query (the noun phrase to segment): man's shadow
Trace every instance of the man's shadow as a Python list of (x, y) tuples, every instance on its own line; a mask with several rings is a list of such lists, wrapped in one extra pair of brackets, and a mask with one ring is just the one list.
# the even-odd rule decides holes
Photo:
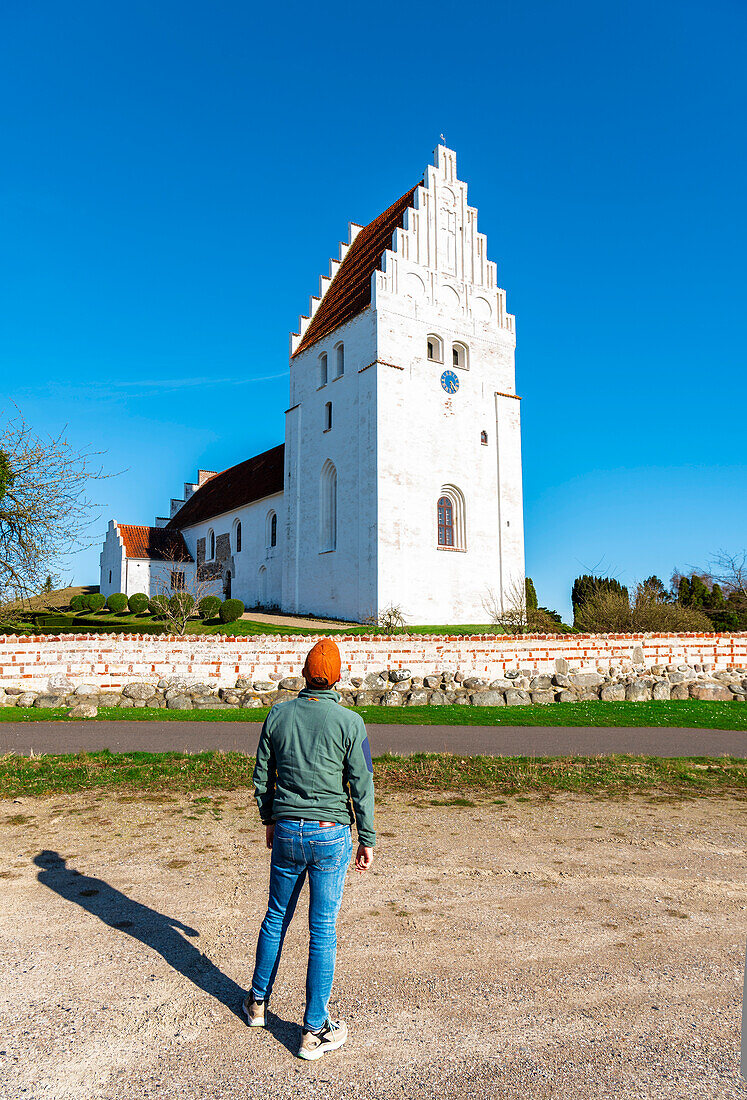
[[(199, 932), (174, 917), (170, 917), (130, 898), (101, 879), (86, 876), (66, 865), (66, 860), (55, 851), (44, 850), (34, 857), (34, 863), (41, 868), (37, 876), (38, 881), (68, 901), (74, 902), (112, 928), (125, 933), (157, 952), (174, 969), (229, 1009), (233, 1014), (246, 1023), (241, 1007), (245, 991), (223, 972), (186, 937), (199, 938)], [(271, 1013), (267, 1012), (267, 1029), (279, 1043), (295, 1054), (299, 1043), (299, 1027)]]

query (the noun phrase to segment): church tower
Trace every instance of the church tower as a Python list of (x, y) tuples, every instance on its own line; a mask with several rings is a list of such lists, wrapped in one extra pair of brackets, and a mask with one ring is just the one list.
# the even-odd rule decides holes
[(391, 605), (400, 606), (409, 625), (488, 623), (488, 609), (506, 610), (524, 588), (524, 561), (519, 398), (515, 391), (515, 324), (477, 224), (477, 209), (467, 203), (467, 185), (458, 178), (455, 152), (440, 145), (422, 180), (366, 227), (350, 224), (349, 233), (291, 343), (289, 408), (287, 412), (284, 481), (286, 548), (283, 575), (283, 609), (358, 621)]

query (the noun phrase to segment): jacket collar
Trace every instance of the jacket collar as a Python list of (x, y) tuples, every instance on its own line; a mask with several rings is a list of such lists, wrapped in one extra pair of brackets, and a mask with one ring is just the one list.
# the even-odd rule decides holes
[(331, 688), (321, 689), (312, 688), (307, 686), (299, 692), (299, 697), (311, 697), (323, 699), (327, 699), (332, 701), (339, 702), (341, 698), (340, 693)]

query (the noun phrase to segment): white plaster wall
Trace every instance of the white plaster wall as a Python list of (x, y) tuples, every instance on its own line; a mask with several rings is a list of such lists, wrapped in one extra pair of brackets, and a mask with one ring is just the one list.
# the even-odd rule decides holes
[[(249, 608), (259, 604), (280, 606), (282, 598), (282, 570), (286, 524), (285, 516), (284, 493), (277, 493), (184, 529), (182, 533), (190, 553), (196, 562), (198, 539), (206, 538), (211, 527), (217, 537), (226, 534), (230, 536), (231, 557), (221, 573), (231, 569), (231, 597), (241, 600)], [(269, 547), (267, 518), (273, 510), (277, 515), (277, 546)], [(213, 582), (202, 595), (209, 591), (223, 599), (223, 582), (222, 577)], [(236, 524), (240, 520), (242, 528), (241, 551), (236, 551)], [(261, 592), (260, 569), (264, 569), (263, 580), (265, 592)]]
[(123, 542), (119, 534), (115, 520), (110, 520), (100, 556), (100, 593), (106, 597), (115, 592), (125, 591), (124, 568), (125, 559)]
[[(286, 416), (285, 489), (288, 502), (287, 523), (287, 554), (283, 584), (283, 610), (358, 621), (376, 609), (376, 402), (375, 331), (373, 311), (369, 308), (290, 361), (290, 407)], [(337, 545), (334, 551), (320, 552), (320, 480), (322, 468), (329, 459), (337, 469)], [(334, 378), (336, 344), (344, 342), (345, 366), (343, 377)], [(328, 354), (329, 381), (320, 386), (319, 359), (323, 352)], [(324, 405), (332, 402), (332, 429), (324, 431)]]

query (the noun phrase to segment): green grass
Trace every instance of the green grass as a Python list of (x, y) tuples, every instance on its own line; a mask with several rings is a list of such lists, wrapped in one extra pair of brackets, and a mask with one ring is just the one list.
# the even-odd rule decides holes
[[(87, 610), (82, 612), (55, 612), (47, 616), (39, 615), (39, 626), (30, 620), (19, 622), (18, 627), (29, 632), (52, 634), (74, 632), (166, 633), (170, 630), (163, 620), (149, 614), (113, 613), (106, 610), (95, 614)], [(215, 618), (207, 621), (193, 620), (187, 624), (186, 634), (224, 634), (238, 636), (278, 635), (283, 636), (297, 635), (304, 636), (340, 634), (357, 635), (384, 633), (376, 627), (362, 625), (351, 627), (304, 627), (277, 625), (245, 619), (226, 625)], [(503, 634), (502, 630), (490, 625), (471, 624), (465, 625), (408, 626), (402, 633), (409, 634), (446, 635)]]
[[(439, 793), (462, 792), (447, 798), (415, 801), (416, 805), (468, 808), (474, 802), (464, 794), (518, 795), (517, 801), (569, 791), (609, 798), (644, 794), (655, 800), (713, 795), (730, 795), (747, 801), (747, 760), (731, 757), (664, 758), (629, 755), (547, 758), (472, 756), (422, 753), (404, 757), (388, 754), (374, 760), (374, 778), (379, 793), (386, 791)], [(212, 789), (251, 791), (254, 757), (238, 753), (205, 752), (197, 754), (140, 752), (113, 754), (107, 750), (96, 753), (26, 757), (9, 754), (0, 758), (0, 798), (34, 797), (81, 791), (139, 792), (145, 795)], [(22, 824), (12, 813), (0, 819), (3, 824)]]
[[(373, 706), (353, 708), (369, 724), (431, 725), (627, 727), (676, 727), (747, 731), (747, 706), (732, 702), (681, 701), (621, 702), (587, 702), (508, 707), (450, 706), (413, 706), (393, 707)], [(200, 710), (182, 711), (160, 708), (100, 708), (98, 720), (137, 721), (262, 722), (270, 708)], [(75, 721), (68, 718), (68, 709), (24, 708), (0, 708), (0, 722)]]

